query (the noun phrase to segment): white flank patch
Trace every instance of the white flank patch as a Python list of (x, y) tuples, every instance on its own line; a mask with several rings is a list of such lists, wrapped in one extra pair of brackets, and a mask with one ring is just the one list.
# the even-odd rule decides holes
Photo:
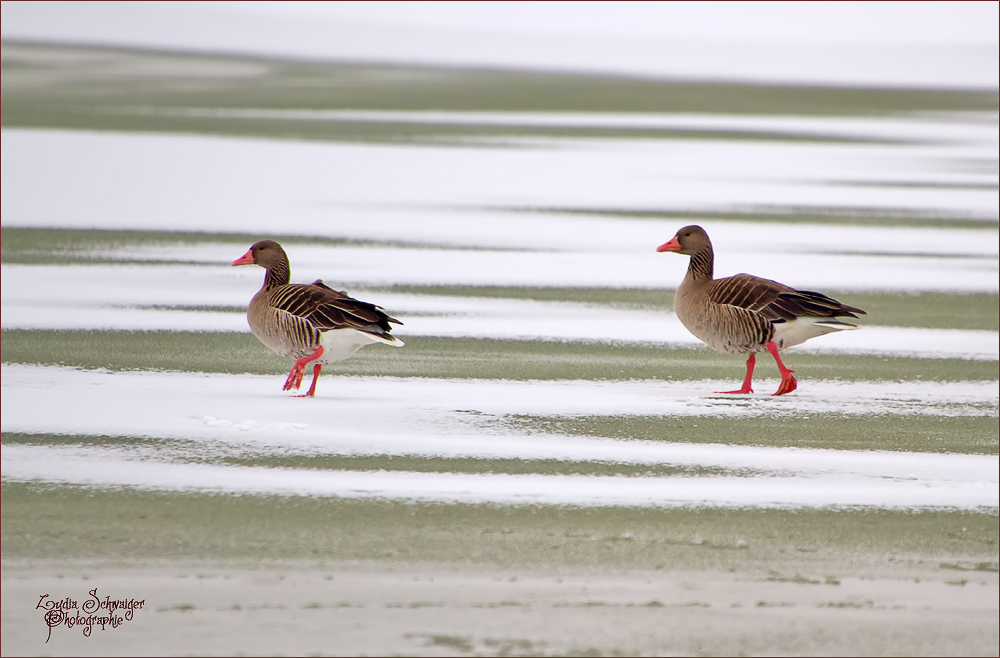
[(390, 345), (396, 347), (402, 347), (402, 342), (383, 338), (374, 334), (349, 328), (326, 331), (320, 335), (320, 344), (324, 349), (324, 353), (317, 361), (322, 364), (332, 364), (350, 357), (363, 347), (378, 343)]

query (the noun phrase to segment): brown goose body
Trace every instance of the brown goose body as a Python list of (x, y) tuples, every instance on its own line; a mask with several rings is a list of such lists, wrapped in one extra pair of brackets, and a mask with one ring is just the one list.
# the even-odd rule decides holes
[(244, 256), (234, 261), (233, 265), (258, 264), (266, 269), (264, 284), (251, 300), (247, 315), (251, 330), (264, 345), (280, 355), (297, 360), (285, 384), (284, 391), (300, 387), (306, 363), (314, 363), (314, 377), (306, 397), (315, 394), (316, 381), (323, 365), (346, 359), (366, 345), (379, 342), (397, 347), (403, 346), (403, 342), (390, 334), (392, 323), (403, 324), (388, 315), (378, 306), (352, 298), (344, 292), (333, 290), (318, 280), (311, 284), (290, 284), (289, 264), (285, 252), (276, 241), (263, 240), (254, 244)]
[(692, 225), (680, 229), (672, 240), (657, 249), (662, 252), (668, 251), (689, 255), (691, 260), (687, 273), (675, 295), (675, 311), (678, 318), (693, 335), (720, 352), (748, 354), (746, 375), (742, 389), (728, 393), (752, 393), (751, 380), (757, 352), (768, 351), (774, 356), (782, 376), (782, 383), (775, 395), (791, 392), (798, 386), (792, 371), (786, 368), (778, 355), (779, 350), (831, 332), (856, 328), (855, 325), (837, 319), (866, 313), (861, 309), (843, 304), (821, 293), (797, 290), (778, 282), (747, 274), (741, 274), (721, 279), (713, 279), (714, 253), (707, 233), (699, 226)]

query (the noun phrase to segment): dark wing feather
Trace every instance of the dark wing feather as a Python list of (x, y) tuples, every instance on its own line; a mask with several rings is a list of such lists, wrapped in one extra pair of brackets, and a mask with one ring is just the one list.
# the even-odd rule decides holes
[(788, 309), (801, 309), (795, 311), (797, 316), (834, 317), (848, 316), (856, 318), (858, 314), (866, 315), (865, 310), (844, 304), (819, 292), (794, 290), (789, 293), (784, 293), (779, 297), (779, 301), (788, 305)]
[(715, 280), (708, 296), (712, 302), (738, 307), (759, 313), (771, 322), (782, 322), (791, 321), (803, 316), (820, 317), (839, 317), (843, 316), (856, 317), (858, 313), (865, 314), (861, 309), (843, 304), (823, 294), (810, 291), (799, 291), (777, 282), (746, 274), (739, 274), (731, 277)]
[(385, 334), (391, 331), (390, 323), (403, 324), (389, 316), (378, 306), (349, 297), (345, 292), (333, 290), (320, 281), (313, 284), (291, 284), (275, 288), (271, 304), (276, 308), (305, 320), (316, 329), (320, 331), (344, 328), (352, 328), (378, 334)]
[(383, 319), (396, 324), (403, 325), (402, 322), (384, 313), (384, 309), (376, 305), (351, 298), (346, 291), (337, 291), (325, 285), (322, 280), (316, 280), (312, 285), (318, 287), (335, 294), (342, 303), (343, 310), (349, 310), (363, 307), (372, 310), (377, 315), (377, 319), (372, 321), (380, 322)]
[(709, 292), (709, 300), (715, 303), (732, 306), (764, 314), (769, 319), (777, 319), (781, 317), (780, 312), (769, 312), (782, 293), (795, 292), (791, 288), (777, 282), (746, 274), (739, 274), (731, 277), (715, 280)]

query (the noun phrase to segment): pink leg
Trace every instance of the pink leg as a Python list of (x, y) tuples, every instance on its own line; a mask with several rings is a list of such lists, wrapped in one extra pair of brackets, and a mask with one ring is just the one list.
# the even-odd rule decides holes
[[(324, 353), (324, 348), (320, 345), (311, 355), (298, 359), (295, 363), (283, 387), (284, 392), (293, 389), (291, 388), (299, 389), (303, 379), (305, 366), (306, 364), (319, 358)], [(315, 379), (314, 377), (313, 385), (309, 391), (313, 391), (315, 387)]]
[(306, 393), (301, 395), (295, 397), (310, 397), (314, 396), (315, 391), (318, 377), (322, 369), (322, 364), (316, 363), (313, 368), (313, 378), (310, 387)]
[(717, 392), (721, 394), (747, 394), (753, 392), (751, 385), (752, 377), (755, 366), (755, 354), (751, 353), (748, 357), (746, 363), (746, 372), (741, 389), (733, 391)]
[(780, 358), (777, 347), (773, 341), (767, 343), (767, 348), (775, 360), (782, 378), (780, 385), (776, 392), (772, 395), (776, 396), (786, 394), (796, 390), (797, 386), (797, 381), (793, 374), (794, 371), (787, 368), (783, 363)]

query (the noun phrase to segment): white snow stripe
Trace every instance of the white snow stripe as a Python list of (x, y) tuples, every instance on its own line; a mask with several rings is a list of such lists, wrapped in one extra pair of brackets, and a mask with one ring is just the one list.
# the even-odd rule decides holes
[(551, 505), (671, 507), (682, 506), (778, 508), (873, 507), (902, 509), (953, 508), (988, 512), (998, 506), (997, 482), (951, 482), (928, 480), (775, 477), (765, 478), (704, 477), (686, 478), (669, 477), (645, 478), (550, 475), (496, 475), (398, 472), (312, 471), (303, 470), (139, 462), (100, 455), (98, 450), (62, 450), (32, 446), (7, 446), (4, 451), (1, 476), (8, 481), (42, 481), (103, 487), (129, 486), (157, 490), (372, 498), (454, 503), (541, 504)]

